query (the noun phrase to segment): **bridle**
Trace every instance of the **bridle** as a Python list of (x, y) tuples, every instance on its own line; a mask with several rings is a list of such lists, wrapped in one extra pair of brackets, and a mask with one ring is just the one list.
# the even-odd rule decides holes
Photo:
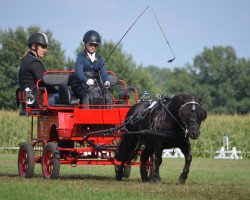
[[(170, 103), (170, 101), (166, 104), (165, 105), (163, 101), (161, 101), (161, 104), (166, 112), (170, 113), (169, 114), (176, 122), (185, 133), (185, 137), (187, 137), (188, 131), (187, 126), (188, 128), (188, 126), (185, 121), (181, 121), (181, 122), (174, 116), (168, 108), (168, 107)], [(195, 106), (200, 107), (200, 104), (195, 101), (193, 97), (192, 101), (190, 101), (182, 105), (179, 109), (179, 115), (181, 119), (180, 111), (181, 113), (181, 110), (189, 105), (192, 105), (192, 111), (194, 112), (196, 108), (197, 107)], [(184, 123), (184, 127), (183, 125)]]

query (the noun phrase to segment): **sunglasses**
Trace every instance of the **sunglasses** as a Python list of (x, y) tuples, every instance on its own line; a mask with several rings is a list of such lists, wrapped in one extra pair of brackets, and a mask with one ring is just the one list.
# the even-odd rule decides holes
[(40, 47), (44, 49), (48, 48), (47, 47), (47, 45), (43, 45), (39, 44)]
[(98, 47), (98, 44), (94, 43), (89, 43), (90, 46)]

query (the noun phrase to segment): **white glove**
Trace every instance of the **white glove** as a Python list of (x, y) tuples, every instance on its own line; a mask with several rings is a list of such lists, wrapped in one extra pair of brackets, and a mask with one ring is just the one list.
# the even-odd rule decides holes
[(105, 87), (110, 87), (110, 82), (108, 81), (107, 80), (104, 84)]
[(94, 85), (94, 80), (92, 79), (88, 79), (86, 83), (89, 87), (90, 86)]

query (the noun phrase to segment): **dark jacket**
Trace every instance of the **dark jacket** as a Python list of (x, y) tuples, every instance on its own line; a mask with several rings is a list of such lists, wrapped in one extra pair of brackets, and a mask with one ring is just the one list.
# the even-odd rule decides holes
[(42, 79), (43, 75), (45, 72), (45, 67), (42, 61), (38, 58), (31, 52), (28, 52), (22, 60), (19, 71), (18, 76), (20, 90), (24, 90), (27, 86), (28, 87), (32, 90), (34, 90), (36, 86), (36, 82), (40, 79)]
[(76, 72), (75, 83), (80, 84), (86, 84), (88, 77), (86, 76), (86, 72), (100, 73), (100, 75), (102, 79), (103, 82), (108, 81), (109, 81), (109, 76), (106, 70), (106, 66), (101, 56), (96, 53), (96, 57), (93, 63), (92, 61), (91, 61), (87, 53), (87, 52), (86, 48), (82, 53), (79, 54), (76, 60), (75, 66)]

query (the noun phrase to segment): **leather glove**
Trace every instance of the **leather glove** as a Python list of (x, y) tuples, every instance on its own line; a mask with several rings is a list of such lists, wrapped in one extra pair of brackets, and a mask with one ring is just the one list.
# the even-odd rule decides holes
[(110, 82), (108, 81), (107, 80), (104, 84), (105, 87), (110, 87)]
[(86, 83), (86, 85), (90, 86), (94, 85), (94, 80), (92, 79), (88, 79)]

